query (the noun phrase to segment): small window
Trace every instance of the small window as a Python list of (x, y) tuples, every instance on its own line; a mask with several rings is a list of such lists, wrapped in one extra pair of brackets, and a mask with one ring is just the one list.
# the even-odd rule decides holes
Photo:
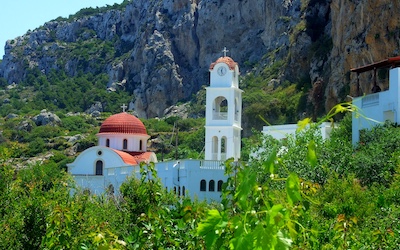
[(110, 140), (108, 139), (106, 139), (106, 147), (110, 147)]
[(174, 187), (174, 194), (178, 193), (177, 192), (176, 187)]
[(200, 191), (206, 191), (206, 182), (203, 178), (203, 180), (201, 180), (200, 185)]
[(103, 162), (100, 160), (99, 159), (96, 163), (96, 169), (95, 174), (98, 175), (103, 175)]
[(96, 153), (100, 156), (102, 155), (102, 151), (100, 150)]
[(215, 181), (213, 180), (212, 179), (209, 183), (209, 191), (211, 191), (211, 192), (215, 191)]
[(182, 189), (182, 195), (185, 196), (185, 186), (183, 186)]
[(178, 190), (178, 196), (182, 195), (181, 194), (181, 189), (179, 185)]
[(223, 191), (222, 190), (223, 181), (221, 180), (219, 180), (217, 184), (217, 191), (219, 192)]
[(123, 142), (123, 149), (127, 149), (127, 143), (128, 145), (127, 139), (124, 139)]
[(141, 151), (143, 147), (143, 143), (141, 139), (139, 142), (139, 150)]

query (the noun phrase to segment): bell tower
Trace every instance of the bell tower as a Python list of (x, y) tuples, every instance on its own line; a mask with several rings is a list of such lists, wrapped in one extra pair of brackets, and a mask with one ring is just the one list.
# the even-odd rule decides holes
[(229, 158), (239, 159), (241, 154), (241, 132), (242, 98), (241, 96), (243, 91), (239, 88), (239, 68), (237, 63), (231, 58), (225, 55), (227, 51), (224, 47), (224, 55), (211, 64), (209, 69), (210, 73), (210, 86), (206, 88), (206, 114), (205, 137), (205, 160), (225, 160)]

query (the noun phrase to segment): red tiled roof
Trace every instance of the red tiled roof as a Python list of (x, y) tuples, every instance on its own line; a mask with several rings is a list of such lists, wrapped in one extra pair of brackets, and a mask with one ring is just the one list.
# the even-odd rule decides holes
[(238, 64), (231, 58), (229, 57), (224, 56), (226, 57), (221, 57), (217, 59), (214, 63), (211, 64), (209, 69), (212, 70), (215, 66), (215, 65), (219, 63), (223, 63), (227, 64), (230, 69), (230, 70), (234, 70), (236, 65)]
[(151, 152), (145, 152), (132, 156), (139, 162), (145, 161), (148, 162), (150, 160), (151, 156), (153, 153)]
[(111, 149), (119, 155), (124, 162), (125, 163), (131, 165), (137, 165), (138, 163), (135, 158), (135, 157), (131, 155), (128, 153), (121, 151), (113, 149)]
[(149, 162), (153, 153), (151, 152), (126, 152), (118, 150), (112, 149), (115, 152), (119, 155), (124, 162), (125, 163), (131, 165), (137, 165), (141, 162), (146, 161), (144, 162)]
[(104, 121), (100, 128), (99, 134), (100, 133), (115, 133), (136, 134), (145, 134), (147, 135), (146, 129), (144, 125), (139, 119), (134, 116), (124, 112), (122, 113), (116, 114), (111, 116)]

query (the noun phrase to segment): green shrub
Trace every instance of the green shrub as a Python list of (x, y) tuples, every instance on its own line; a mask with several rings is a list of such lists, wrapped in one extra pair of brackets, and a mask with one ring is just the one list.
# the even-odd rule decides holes
[(73, 134), (74, 133), (86, 133), (91, 126), (90, 125), (85, 117), (79, 116), (69, 116), (61, 119), (62, 123), (62, 128), (63, 128)]
[(361, 181), (363, 185), (371, 185), (374, 183), (382, 184), (387, 186), (391, 183), (396, 167), (397, 159), (392, 156), (397, 155), (400, 150), (397, 143), (400, 141), (400, 129), (393, 124), (387, 123), (383, 125), (374, 127), (370, 130), (363, 132), (355, 152), (353, 161), (352, 170)]

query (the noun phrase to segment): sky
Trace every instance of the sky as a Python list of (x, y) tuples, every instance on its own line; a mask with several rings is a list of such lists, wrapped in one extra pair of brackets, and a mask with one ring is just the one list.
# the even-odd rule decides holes
[(25, 34), (29, 29), (32, 30), (39, 27), (45, 23), (59, 17), (67, 17), (72, 14), (74, 14), (82, 8), (93, 7), (102, 7), (108, 5), (112, 5), (115, 3), (121, 4), (124, 0), (0, 0), (0, 59), (2, 59), (4, 54), (4, 47), (7, 40), (12, 39)]

